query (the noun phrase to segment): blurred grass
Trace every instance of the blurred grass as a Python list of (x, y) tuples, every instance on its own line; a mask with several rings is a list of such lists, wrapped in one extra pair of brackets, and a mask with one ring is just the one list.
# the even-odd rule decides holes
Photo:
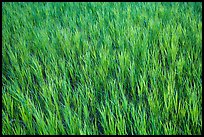
[(202, 3), (166, 3), (144, 2), (132, 3), (106, 3), (102, 2), (96, 3), (50, 3), (42, 2), (38, 3), (8, 2), (2, 4), (2, 103), (2, 134), (76, 134), (84, 134), (88, 135), (95, 134), (137, 134), (141, 135), (148, 134), (171, 134), (176, 135), (183, 134), (201, 134), (202, 122), (202, 27)]

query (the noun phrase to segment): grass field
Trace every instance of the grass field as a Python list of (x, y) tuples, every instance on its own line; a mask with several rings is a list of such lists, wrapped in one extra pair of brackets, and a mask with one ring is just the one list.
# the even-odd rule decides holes
[(202, 128), (202, 3), (87, 3), (6, 3), (2, 2), (2, 134), (21, 134), (57, 134), (82, 135), (115, 134), (122, 135), (129, 134), (144, 135), (148, 134), (152, 135), (163, 134), (170, 135), (201, 134)]

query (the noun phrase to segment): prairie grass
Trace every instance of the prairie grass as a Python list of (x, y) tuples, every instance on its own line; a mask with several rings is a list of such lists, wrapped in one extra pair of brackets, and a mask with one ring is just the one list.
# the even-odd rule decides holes
[(135, 3), (105, 3), (101, 2), (97, 3), (61, 3), (18, 3), (2, 2), (2, 10), (2, 114), (2, 135), (9, 135), (30, 135), (48, 134), (57, 135), (65, 134), (74, 135), (93, 135), (105, 134), (122, 135), (129, 134), (144, 135), (148, 134), (155, 135), (164, 134), (168, 135), (201, 134), (202, 124), (202, 3), (145, 3), (141, 2)]

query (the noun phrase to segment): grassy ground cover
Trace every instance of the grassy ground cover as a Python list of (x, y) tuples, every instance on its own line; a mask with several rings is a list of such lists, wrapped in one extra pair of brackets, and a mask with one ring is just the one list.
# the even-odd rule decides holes
[(137, 134), (141, 135), (150, 134), (154, 135), (159, 134), (201, 134), (202, 124), (202, 3), (92, 3), (6, 3), (2, 2), (2, 13), (2, 134), (83, 134), (88, 135), (97, 134)]

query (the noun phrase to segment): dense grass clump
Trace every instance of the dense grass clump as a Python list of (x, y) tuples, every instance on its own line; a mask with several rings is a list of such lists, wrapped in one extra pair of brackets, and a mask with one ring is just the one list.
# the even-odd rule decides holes
[(2, 80), (2, 134), (84, 134), (88, 135), (95, 134), (137, 134), (141, 135), (148, 134), (201, 134), (202, 124), (202, 3), (122, 3), (2, 3)]

